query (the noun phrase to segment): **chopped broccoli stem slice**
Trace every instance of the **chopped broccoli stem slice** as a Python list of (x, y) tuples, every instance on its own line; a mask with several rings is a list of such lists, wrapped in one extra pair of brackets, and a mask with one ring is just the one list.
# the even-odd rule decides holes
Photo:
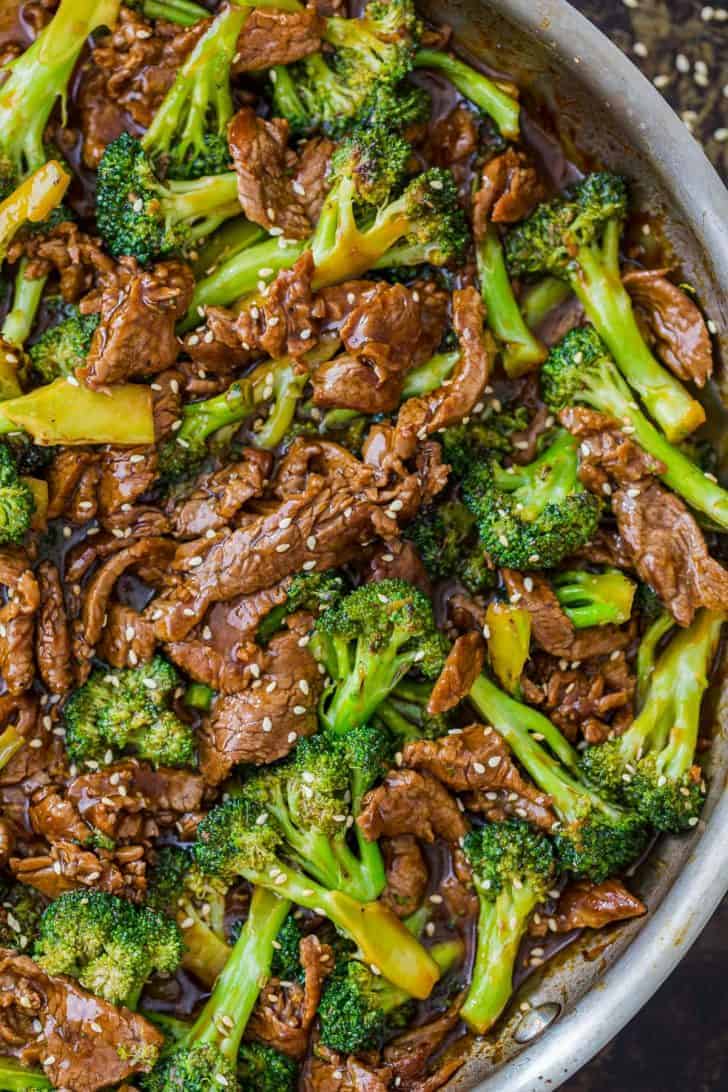
[(476, 257), (481, 293), (486, 306), (486, 316), (488, 324), (498, 340), (503, 343), (503, 365), (509, 377), (515, 378), (535, 369), (546, 358), (548, 350), (531, 331), (525, 321), (515, 297), (506, 266), (501, 242), (497, 227), (489, 223), (482, 240), (476, 244)]
[(0, 1087), (6, 1092), (29, 1092), (34, 1089), (51, 1090), (53, 1086), (50, 1081), (43, 1073), (27, 1068), (12, 1058), (2, 1057), (0, 1061)]
[[(4, 260), (11, 242), (15, 235), (26, 222), (39, 223), (46, 219), (61, 202), (70, 182), (70, 176), (57, 161), (51, 160), (40, 167), (6, 196), (0, 205), (0, 263)], [(0, 91), (0, 100), (5, 88), (7, 84)]]
[(267, 239), (267, 234), (263, 228), (249, 221), (243, 215), (228, 221), (209, 237), (196, 252), (197, 256), (191, 263), (191, 267), (197, 281), (211, 275), (220, 263), (226, 262), (243, 251)]
[(487, 639), (488, 654), (491, 667), (498, 680), (509, 694), (520, 697), (520, 681), (525, 664), (529, 657), (531, 630), (531, 617), (528, 611), (505, 601), (492, 600), (486, 611), (486, 623), (489, 635)]
[(140, 10), (147, 19), (162, 19), (180, 26), (192, 26), (201, 20), (209, 18), (210, 14), (209, 10), (195, 3), (191, 0), (132, 0), (127, 6), (135, 10)]
[(414, 68), (430, 68), (443, 74), (457, 89), (461, 94), (472, 102), (495, 122), (502, 136), (511, 140), (518, 139), (520, 131), (519, 119), (520, 109), (518, 101), (502, 89), (492, 80), (454, 56), (438, 50), (421, 49), (414, 55)]
[(630, 618), (636, 585), (617, 569), (608, 569), (597, 574), (582, 570), (561, 571), (553, 577), (552, 582), (558, 601), (573, 624), (578, 628), (583, 628), (608, 624), (622, 624)]
[(445, 380), (449, 378), (456, 366), (460, 358), (459, 350), (445, 353), (438, 353), (424, 363), (419, 365), (408, 373), (404, 381), (402, 392), (402, 400), (423, 395), (439, 388)]
[[(24, 275), (28, 265), (28, 258), (22, 258), (18, 264), (12, 306), (6, 316), (2, 326), (2, 338), (11, 345), (19, 348), (23, 346), (29, 337), (43, 294), (47, 277), (28, 278)], [(23, 392), (15, 378), (16, 390), (3, 397), (16, 397)]]
[(38, 445), (116, 444), (121, 445), (153, 444), (155, 438), (150, 389), (139, 384), (114, 385), (104, 392), (92, 390), (67, 379), (59, 378), (24, 395), (0, 403), (0, 435), (26, 431)]
[(565, 301), (572, 294), (570, 286), (558, 278), (547, 276), (526, 289), (520, 301), (520, 308), (524, 319), (529, 329), (535, 330), (549, 313)]
[(636, 660), (637, 689), (636, 696), (638, 709), (642, 708), (646, 699), (651, 678), (655, 668), (657, 648), (664, 636), (674, 628), (675, 622), (671, 614), (667, 611), (662, 611), (647, 629), (640, 643)]
[(628, 387), (596, 330), (590, 326), (571, 330), (550, 352), (541, 372), (542, 392), (545, 401), (554, 412), (574, 403), (586, 404), (632, 428), (631, 438), (650, 454), (664, 464), (665, 469), (659, 476), (672, 489), (686, 500), (689, 505), (706, 515), (721, 528), (728, 529), (728, 491), (724, 489), (663, 435), (637, 407)]

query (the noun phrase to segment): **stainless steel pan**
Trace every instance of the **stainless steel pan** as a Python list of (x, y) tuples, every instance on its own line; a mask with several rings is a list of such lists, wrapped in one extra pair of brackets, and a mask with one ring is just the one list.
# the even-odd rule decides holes
[[(657, 92), (623, 54), (564, 0), (492, 0), (486, 5), (477, 0), (428, 0), (424, 8), (435, 21), (452, 24), (460, 50), (514, 76), (555, 111), (565, 135), (599, 160), (633, 179), (638, 203), (664, 221), (665, 233), (717, 330), (724, 363), (728, 358), (728, 194), (695, 140)], [(469, 1059), (447, 1088), (488, 1092), (543, 1092), (557, 1088), (615, 1035), (659, 987), (693, 943), (728, 888), (728, 799), (724, 790), (728, 768), (728, 681), (712, 695), (716, 737), (709, 763), (710, 792), (701, 824), (693, 836), (662, 839), (632, 879), (632, 886), (650, 907), (650, 916), (606, 936), (588, 936), (545, 967), (542, 976), (529, 979), (518, 992), (498, 1034), (473, 1046)], [(714, 438), (728, 446), (727, 416), (720, 410), (717, 387), (709, 410)], [(728, 405), (728, 384), (725, 365), (718, 379)]]

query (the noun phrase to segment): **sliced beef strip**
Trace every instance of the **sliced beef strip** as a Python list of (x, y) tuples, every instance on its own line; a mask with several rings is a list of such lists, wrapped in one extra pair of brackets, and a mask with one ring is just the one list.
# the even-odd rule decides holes
[(471, 631), (457, 638), (450, 650), (443, 668), (433, 688), (428, 704), (428, 714), (435, 715), (449, 711), (459, 704), (467, 695), (481, 672), (485, 661), (485, 644), (479, 632)]
[(8, 949), (0, 949), (0, 1032), (4, 1052), (29, 1067), (40, 1066), (55, 1088), (65, 1088), (72, 1092), (92, 1092), (122, 1081), (135, 1072), (147, 1072), (152, 1068), (165, 1037), (139, 1014), (115, 1006), (84, 990), (69, 976), (49, 976), (30, 958)]
[(429, 597), (432, 591), (429, 577), (414, 545), (408, 539), (377, 547), (368, 562), (365, 573), (365, 582), (380, 582), (386, 579), (400, 579), (417, 587)]
[(472, 870), (468, 861), (461, 849), (455, 847), (451, 856), (451, 867), (440, 883), (439, 892), (442, 896), (446, 908), (451, 918), (460, 931), (465, 931), (478, 915), (479, 909), (479, 902), (473, 883)]
[(132, 505), (152, 487), (158, 473), (158, 456), (154, 446), (149, 445), (127, 448), (107, 447), (103, 449), (100, 464), (100, 475), (98, 483), (97, 502), (99, 515), (101, 519), (120, 511), (125, 506)]
[(448, 113), (439, 117), (428, 125), (422, 150), (424, 158), (428, 165), (450, 169), (467, 162), (477, 150), (479, 126), (477, 116), (465, 106), (458, 105)]
[(465, 804), (471, 810), (484, 813), (489, 821), (499, 821), (514, 814), (543, 829), (549, 830), (556, 820), (549, 797), (523, 778), (512, 759), (510, 750), (500, 735), (492, 727), (473, 724), (459, 731), (450, 733), (436, 740), (420, 740), (407, 744), (403, 752), (403, 762), (406, 767), (429, 773), (450, 789), (458, 793), (466, 792)]
[(682, 380), (703, 387), (713, 371), (713, 359), (710, 335), (701, 311), (689, 295), (665, 276), (666, 270), (633, 270), (624, 276), (623, 281), (637, 310), (637, 316), (660, 357), (675, 375)]
[[(193, 372), (186, 377), (186, 393), (191, 396), (208, 396), (228, 386), (232, 379), (234, 372), (252, 361), (254, 354), (243, 346), (237, 328), (238, 315), (234, 311), (221, 307), (205, 307), (204, 323), (185, 335), (183, 343), (185, 352), (191, 357), (191, 365), (181, 364), (182, 368), (192, 368)], [(214, 377), (212, 382), (216, 390), (210, 390), (210, 374)]]
[(296, 982), (284, 983), (274, 977), (263, 987), (246, 1029), (246, 1039), (264, 1043), (296, 1060), (302, 1059), (306, 1054), (310, 1032), (321, 996), (323, 983), (334, 967), (334, 954), (330, 946), (321, 943), (314, 933), (303, 938), (300, 943), (300, 959), (304, 972), (304, 984)]
[(198, 538), (210, 531), (217, 531), (228, 525), (236, 514), (249, 500), (262, 494), (273, 465), (271, 453), (250, 448), (242, 450), (240, 461), (227, 464), (218, 470), (204, 474), (197, 480), (191, 493), (181, 502), (176, 498), (169, 503), (168, 508), (175, 537), (186, 539)]
[(31, 686), (35, 675), (34, 640), (36, 616), (40, 603), (40, 590), (27, 557), (22, 550), (6, 548), (0, 551), (0, 585), (5, 588), (6, 601), (0, 608), (0, 675), (4, 682), (7, 693), (12, 697), (19, 696)]
[(40, 595), (36, 634), (36, 658), (40, 677), (48, 691), (53, 694), (62, 696), (71, 688), (73, 679), (71, 660), (71, 638), (60, 576), (55, 565), (49, 561), (44, 561), (39, 566), (36, 573)]
[(114, 668), (134, 667), (149, 661), (154, 654), (156, 643), (153, 624), (129, 606), (115, 602), (108, 605), (106, 621), (97, 650), (99, 657)]
[(530, 704), (540, 706), (569, 740), (585, 739), (589, 744), (596, 744), (623, 733), (632, 721), (635, 677), (628, 664), (624, 651), (601, 657), (594, 657), (569, 667), (563, 659), (558, 664), (549, 656), (537, 655), (529, 666), (529, 676), (523, 678), (524, 694)]
[(76, 222), (64, 221), (47, 232), (32, 233), (14, 242), (8, 250), (8, 259), (12, 264), (24, 256), (28, 259), (25, 275), (27, 279), (36, 279), (56, 273), (59, 279), (60, 292), (65, 302), (74, 303), (87, 293), (100, 281), (114, 280), (116, 275), (116, 263), (103, 250), (101, 240), (82, 231)]
[(473, 211), (475, 238), (482, 238), (488, 222), (501, 223), (511, 223), (525, 218), (545, 196), (545, 190), (537, 170), (522, 151), (509, 147), (504, 153), (489, 161), (482, 170), (481, 185), (474, 198)]
[(374, 1069), (352, 1055), (347, 1057), (331, 1050), (320, 1043), (315, 1042), (301, 1072), (299, 1086), (300, 1092), (388, 1092), (390, 1074), (387, 1068), (379, 1068), (375, 1060)]
[(88, 522), (96, 517), (98, 506), (98, 485), (101, 474), (101, 461), (98, 452), (83, 448), (63, 448), (56, 452), (47, 474), (49, 497), (47, 514), (49, 519), (54, 519), (62, 516), (72, 523), (81, 524)]
[(335, 143), (325, 136), (316, 136), (307, 140), (299, 147), (297, 160), (293, 169), (292, 188), (304, 210), (310, 224), (315, 225), (318, 219), (329, 188), (328, 170), (331, 157), (336, 147)]
[(320, 308), (315, 308), (311, 286), (314, 269), (312, 252), (308, 249), (290, 269), (281, 270), (254, 305), (241, 311), (235, 323), (236, 332), (244, 350), (262, 350), (274, 359), (288, 354), (298, 358), (315, 347), (318, 335)]
[(550, 932), (565, 933), (584, 928), (599, 929), (614, 922), (627, 920), (644, 915), (648, 909), (641, 900), (629, 892), (621, 880), (613, 878), (597, 884), (584, 880), (573, 881), (566, 886), (559, 898), (555, 913), (547, 918), (539, 914), (539, 921), (532, 920), (528, 930), (531, 935), (544, 936)]
[(383, 1061), (390, 1069), (392, 1077), (392, 1087), (410, 1089), (414, 1092), (433, 1092), (444, 1085), (464, 1061), (464, 1055), (456, 1046), (453, 1053), (448, 1052), (436, 1065), (434, 1071), (428, 1075), (429, 1060), (441, 1048), (450, 1032), (456, 1027), (460, 1017), (460, 1009), (464, 1000), (464, 993), (454, 999), (445, 1012), (417, 1027), (408, 1029), (386, 1045), (383, 1051)]
[(67, 891), (85, 888), (102, 890), (137, 902), (143, 900), (146, 890), (146, 868), (144, 847), (140, 845), (123, 846), (113, 852), (102, 850), (90, 851), (71, 841), (59, 840), (50, 845), (46, 852), (23, 858), (13, 857), (10, 861), (11, 871), (18, 880), (35, 888), (52, 900)]
[(188, 266), (179, 261), (157, 263), (151, 270), (140, 270), (133, 259), (122, 258), (120, 262), (127, 274), (122, 285), (115, 284), (102, 293), (100, 304), (100, 323), (94, 333), (84, 370), (84, 381), (92, 389), (161, 372), (176, 362), (180, 347), (175, 332), (175, 324), (186, 312), (192, 297), (194, 279)]
[(380, 898), (399, 918), (406, 918), (419, 908), (424, 898), (428, 882), (428, 871), (424, 856), (415, 837), (410, 834), (404, 834), (391, 838), (383, 838), (381, 844), (386, 870), (386, 885)]
[(228, 130), (228, 140), (238, 181), (238, 194), (243, 211), (248, 220), (289, 239), (306, 239), (311, 233), (311, 224), (294, 187), (289, 164), (291, 154), (288, 147), (289, 129), (288, 122), (280, 118), (265, 119), (258, 116), (251, 107), (244, 107), (233, 117)]
[(293, 615), (289, 621), (289, 628), (276, 635), (254, 661), (255, 672), (249, 667), (245, 688), (233, 694), (218, 696), (209, 716), (203, 724), (200, 739), (200, 769), (209, 784), (217, 784), (226, 778), (233, 767), (240, 763), (265, 764), (283, 757), (291, 751), (299, 738), (311, 735), (317, 730), (317, 706), (323, 687), (323, 681), (316, 662), (307, 647), (307, 636), (311, 622), (310, 617)]
[(367, 839), (371, 841), (384, 836), (392, 838), (402, 834), (411, 834), (430, 844), (437, 838), (442, 838), (451, 843), (456, 843), (469, 831), (469, 826), (453, 798), (438, 780), (427, 773), (422, 773), (409, 769), (397, 769), (389, 772), (381, 785), (366, 794), (357, 823)]
[(263, 70), (279, 65), (287, 65), (319, 50), (324, 26), (323, 21), (316, 11), (309, 8), (298, 12), (290, 12), (262, 9), (254, 9), (247, 21), (238, 41), (238, 49), (232, 69), (233, 74)]
[(663, 464), (652, 457), (627, 436), (611, 418), (596, 411), (583, 407), (570, 407), (559, 414), (559, 420), (571, 433), (580, 439), (579, 452), (579, 477), (587, 488), (598, 495), (611, 494), (611, 482), (622, 484), (635, 483), (651, 475), (661, 473), (664, 469)]
[(554, 591), (546, 578), (537, 572), (524, 573), (504, 568), (501, 572), (512, 603), (516, 603), (527, 610), (531, 618), (532, 633), (535, 640), (544, 650), (555, 656), (571, 660), (585, 660), (627, 648), (633, 639), (632, 628), (606, 625), (577, 630), (561, 607)]

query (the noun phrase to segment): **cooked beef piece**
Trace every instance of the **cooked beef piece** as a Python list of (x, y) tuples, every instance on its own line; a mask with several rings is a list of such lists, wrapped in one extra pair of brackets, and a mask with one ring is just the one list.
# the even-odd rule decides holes
[(549, 414), (545, 406), (539, 405), (535, 410), (530, 418), (528, 426), (522, 430), (514, 431), (511, 436), (513, 447), (511, 458), (516, 465), (526, 465), (534, 461), (538, 454), (538, 447), (540, 438), (553, 424), (553, 416)]
[(424, 856), (415, 837), (410, 834), (404, 834), (389, 838), (383, 838), (381, 845), (386, 867), (386, 886), (381, 896), (382, 901), (400, 918), (406, 918), (417, 910), (422, 903), (428, 885), (428, 871)]
[(203, 474), (197, 480), (191, 493), (181, 503), (177, 497), (167, 504), (175, 537), (186, 539), (198, 538), (210, 531), (217, 531), (228, 525), (247, 501), (262, 494), (272, 468), (273, 460), (269, 453), (251, 448), (242, 450), (240, 460), (226, 465), (219, 470)]
[(448, 1053), (438, 1060), (432, 1073), (427, 1075), (430, 1060), (443, 1045), (447, 1037), (457, 1024), (464, 994), (455, 998), (444, 1013), (419, 1026), (405, 1031), (384, 1047), (383, 1060), (389, 1067), (392, 1075), (392, 1087), (410, 1089), (414, 1092), (436, 1092), (462, 1064), (464, 1057), (456, 1048), (452, 1054)]
[(626, 648), (634, 638), (630, 627), (619, 627), (611, 624), (591, 627), (577, 631), (559, 603), (555, 593), (545, 577), (537, 573), (524, 573), (509, 569), (502, 569), (502, 575), (512, 603), (524, 608), (530, 613), (533, 638), (544, 650), (555, 656), (571, 660), (585, 660)]
[(32, 233), (14, 242), (8, 250), (8, 260), (13, 263), (23, 256), (28, 258), (25, 276), (29, 279), (45, 277), (54, 272), (58, 275), (61, 294), (65, 302), (76, 302), (96, 285), (98, 281), (114, 280), (116, 264), (103, 250), (99, 238), (87, 235), (74, 221), (66, 220), (55, 226), (48, 233), (42, 232)]
[(347, 1057), (333, 1051), (319, 1043), (315, 1042), (302, 1070), (299, 1083), (300, 1092), (388, 1092), (390, 1072), (385, 1068), (372, 1068), (352, 1055)]
[(236, 333), (244, 350), (260, 349), (273, 358), (289, 355), (299, 357), (315, 347), (318, 334), (318, 319), (317, 310), (314, 306), (311, 285), (314, 267), (311, 251), (306, 251), (291, 269), (281, 271), (253, 305), (241, 311), (235, 325)]
[[(181, 364), (180, 368), (187, 369), (186, 392), (191, 397), (208, 396), (227, 387), (232, 379), (234, 371), (242, 367), (253, 359), (250, 349), (244, 349), (236, 326), (238, 316), (234, 311), (221, 307), (207, 307), (204, 311), (204, 322), (183, 338), (184, 351), (193, 359), (191, 363)], [(212, 381), (214, 390), (208, 388)]]
[(133, 667), (149, 661), (153, 655), (157, 644), (152, 623), (146, 619), (131, 607), (115, 602), (108, 605), (106, 621), (97, 651), (101, 659), (116, 668)]
[(44, 685), (53, 694), (62, 696), (71, 688), (73, 675), (71, 661), (71, 639), (60, 577), (56, 567), (51, 561), (43, 561), (36, 572), (40, 596), (36, 634), (36, 657), (39, 674)]
[(447, 599), (447, 619), (459, 632), (467, 632), (473, 630), (482, 633), (486, 625), (486, 608), (482, 600), (461, 592), (456, 592)]
[(430, 466), (411, 472), (401, 465), (382, 467), (380, 449), (366, 449), (364, 463), (336, 444), (296, 439), (279, 466), (272, 490), (281, 501), (265, 506), (265, 511), (234, 531), (180, 546), (172, 563), (174, 578), (169, 590), (148, 607), (160, 641), (182, 641), (213, 604), (271, 587), (287, 576), (314, 566), (319, 570), (337, 567), (354, 558), (362, 544), (379, 534), (386, 538), (398, 532), (399, 521), (411, 518), (429, 490)]
[(511, 223), (525, 218), (545, 196), (545, 191), (537, 170), (522, 151), (509, 147), (504, 153), (489, 161), (483, 169), (480, 188), (475, 195), (473, 206), (473, 224), (476, 238), (482, 237), (489, 221), (496, 223)]
[(158, 462), (156, 449), (152, 446), (140, 446), (129, 448), (120, 448), (108, 447), (103, 450), (100, 466), (97, 501), (100, 519), (120, 511), (125, 506), (129, 506), (150, 490), (157, 476)]
[(286, 65), (320, 50), (323, 23), (319, 15), (309, 8), (298, 12), (289, 12), (261, 9), (254, 9), (247, 21), (238, 42), (238, 49), (232, 69), (233, 73), (257, 71), (279, 65)]
[(266, 229), (290, 239), (305, 239), (311, 234), (311, 224), (294, 186), (290, 168), (294, 154), (288, 149), (289, 127), (285, 119), (277, 118), (266, 120), (258, 116), (251, 107), (243, 107), (233, 118), (228, 131), (229, 144), (238, 180), (238, 194), (243, 211), (248, 219)]
[(97, 889), (137, 901), (143, 900), (146, 890), (146, 865), (143, 845), (126, 845), (113, 852), (100, 849), (93, 851), (84, 849), (74, 842), (59, 840), (50, 845), (47, 851), (23, 858), (13, 857), (10, 861), (10, 868), (17, 879), (35, 888), (48, 897), (54, 899), (67, 891), (83, 888)]
[(638, 321), (660, 357), (677, 377), (702, 387), (713, 372), (712, 345), (707, 325), (699, 308), (687, 293), (667, 279), (665, 270), (632, 270), (622, 278), (635, 306)]
[(4, 689), (12, 697), (19, 696), (32, 685), (35, 674), (34, 649), (35, 616), (40, 604), (40, 590), (26, 554), (19, 549), (0, 549), (0, 584), (5, 590), (5, 602), (0, 608), (0, 676), (4, 683)]
[(370, 558), (366, 569), (365, 582), (380, 582), (386, 579), (400, 579), (412, 584), (429, 596), (432, 590), (429, 577), (414, 545), (408, 540), (397, 541), (378, 547)]
[(27, 800), (38, 787), (64, 778), (68, 774), (64, 747), (60, 739), (52, 733), (55, 721), (57, 706), (52, 706), (50, 711), (40, 715), (38, 699), (28, 692), (14, 698), (7, 692), (0, 697), (0, 724), (14, 726), (18, 734), (28, 740), (29, 745), (21, 748), (0, 770), (0, 797), (3, 813), (22, 822), (26, 819)]
[(479, 901), (473, 885), (472, 870), (468, 861), (461, 849), (453, 848), (451, 858), (451, 869), (441, 881), (439, 890), (449, 915), (459, 929), (464, 930), (477, 918), (479, 910)]
[(476, 114), (464, 105), (460, 105), (429, 123), (426, 129), (424, 143), (421, 150), (424, 158), (428, 164), (454, 170), (456, 181), (461, 182), (458, 169), (469, 161), (477, 149), (479, 122)]
[(640, 899), (630, 893), (619, 879), (613, 878), (598, 884), (583, 880), (573, 881), (566, 886), (559, 898), (555, 913), (545, 918), (541, 914), (538, 921), (533, 920), (529, 927), (530, 935), (545, 936), (550, 932), (565, 933), (584, 928), (599, 929), (614, 922), (626, 920), (644, 915), (648, 910)]
[(572, 742), (582, 738), (592, 745), (625, 732), (633, 718), (633, 701), (635, 689), (635, 677), (628, 664), (624, 652), (615, 652), (608, 655), (575, 662), (570, 668), (563, 658), (558, 663), (549, 656), (535, 656), (528, 676), (523, 678), (524, 695), (530, 704), (539, 706)]
[(164, 1041), (163, 1034), (139, 1014), (115, 1006), (84, 990), (69, 976), (49, 976), (30, 958), (8, 949), (0, 949), (0, 1032), (4, 1053), (31, 1067), (40, 1066), (55, 1088), (64, 1088), (72, 1092), (91, 1092), (117, 1084), (135, 1072), (146, 1072), (151, 1069)]
[(601, 526), (597, 531), (592, 541), (580, 549), (571, 559), (567, 559), (566, 564), (569, 565), (571, 561), (585, 561), (589, 564), (619, 568), (627, 571), (634, 570), (634, 560), (630, 552), (613, 526)]
[(450, 650), (443, 668), (433, 688), (428, 704), (428, 713), (435, 715), (449, 711), (459, 704), (467, 695), (475, 681), (481, 673), (485, 659), (485, 644), (479, 632), (471, 631), (457, 638)]
[(463, 800), (468, 809), (484, 813), (489, 821), (500, 821), (508, 816), (518, 816), (544, 829), (549, 829), (557, 819), (550, 806), (550, 798), (522, 777), (511, 756), (510, 750), (500, 735), (490, 726), (474, 724), (435, 740), (420, 740), (407, 744), (403, 752), (403, 763), (407, 767), (429, 773), (455, 792), (468, 794)]
[(328, 174), (329, 163), (336, 146), (328, 137), (317, 136), (303, 142), (298, 151), (298, 156), (293, 169), (292, 185), (293, 191), (303, 208), (310, 223), (314, 226), (318, 220), (329, 187)]
[(77, 97), (84, 137), (83, 154), (85, 166), (97, 168), (106, 145), (128, 129), (130, 120), (143, 130), (149, 126), (164, 96), (171, 86), (179, 67), (209, 24), (207, 20), (185, 29), (163, 20), (147, 23), (142, 16), (123, 6), (114, 32), (102, 39), (92, 53), (91, 60), (82, 71)]
[(71, 522), (79, 524), (86, 523), (96, 517), (98, 504), (97, 489), (101, 473), (100, 457), (93, 449), (77, 448), (61, 448), (55, 454), (47, 475), (49, 498), (47, 515), (50, 520), (62, 516)]
[(454, 844), (468, 832), (469, 826), (453, 798), (438, 780), (429, 774), (407, 769), (396, 769), (389, 772), (381, 785), (366, 794), (357, 823), (369, 841), (384, 836), (392, 838), (402, 834), (412, 834), (430, 844), (440, 837)]
[(660, 473), (664, 469), (663, 465), (646, 452), (621, 431), (617, 423), (605, 415), (584, 407), (571, 407), (559, 413), (559, 420), (572, 434), (580, 438), (579, 453), (579, 477), (587, 488), (598, 495), (610, 495), (612, 482), (623, 484), (635, 483), (651, 475)]
[(263, 988), (246, 1029), (246, 1038), (264, 1043), (297, 1060), (302, 1059), (306, 1054), (309, 1036), (321, 995), (323, 982), (334, 966), (334, 955), (330, 946), (319, 941), (318, 937), (312, 934), (303, 938), (300, 943), (300, 959), (304, 972), (304, 984), (296, 982), (283, 983), (274, 977)]
[(200, 739), (200, 768), (206, 780), (214, 786), (224, 780), (234, 766), (240, 763), (265, 764), (283, 757), (293, 749), (298, 738), (311, 735), (318, 729), (317, 706), (324, 685), (315, 660), (307, 648), (307, 637), (311, 622), (310, 616), (292, 615), (288, 621), (288, 628), (277, 634), (248, 667), (245, 688), (233, 694), (218, 696), (209, 717), (203, 723)]
[(84, 380), (93, 389), (161, 372), (176, 362), (180, 347), (175, 332), (175, 324), (186, 312), (192, 297), (194, 282), (191, 270), (182, 262), (160, 262), (148, 270), (141, 270), (133, 258), (121, 258), (117, 268), (123, 268), (125, 276), (102, 292), (100, 300), (100, 322), (94, 334), (84, 369)]

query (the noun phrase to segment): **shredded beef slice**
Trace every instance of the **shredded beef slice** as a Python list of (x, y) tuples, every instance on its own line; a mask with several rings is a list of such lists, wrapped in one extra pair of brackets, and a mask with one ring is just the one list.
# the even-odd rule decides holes
[(479, 632), (472, 631), (456, 639), (448, 655), (442, 670), (433, 688), (428, 704), (428, 714), (435, 715), (451, 710), (465, 698), (482, 670), (485, 658), (485, 645)]
[(413, 544), (407, 539), (377, 548), (369, 560), (365, 576), (365, 582), (380, 582), (386, 579), (400, 579), (417, 587), (427, 595), (431, 594), (431, 583), (426, 570)]
[(246, 1029), (246, 1038), (265, 1043), (290, 1057), (299, 1060), (306, 1054), (311, 1027), (315, 1018), (325, 978), (334, 968), (334, 955), (330, 946), (321, 943), (316, 935), (308, 935), (300, 941), (300, 960), (304, 970), (304, 983), (282, 983), (273, 977), (263, 988)]
[(29, 1067), (40, 1066), (56, 1088), (65, 1088), (73, 1092), (93, 1092), (124, 1080), (135, 1072), (147, 1072), (152, 1068), (165, 1037), (143, 1017), (124, 1008), (118, 1008), (84, 990), (71, 978), (64, 976), (49, 976), (30, 958), (7, 949), (0, 949), (0, 1033), (3, 1043), (3, 1051)]
[(297, 160), (293, 169), (292, 189), (303, 207), (310, 224), (315, 225), (318, 220), (329, 187), (328, 176), (329, 163), (336, 146), (328, 137), (317, 136), (307, 140), (299, 147)]
[(577, 662), (570, 667), (564, 658), (557, 663), (549, 656), (538, 655), (533, 658), (533, 673), (522, 678), (523, 693), (529, 703), (541, 707), (569, 740), (574, 741), (581, 737), (591, 744), (596, 744), (623, 733), (629, 726), (633, 718), (633, 701), (636, 683), (635, 677), (627, 662), (625, 653), (621, 651)]
[(648, 476), (661, 473), (665, 466), (641, 448), (623, 432), (615, 421), (596, 411), (583, 407), (570, 407), (559, 413), (559, 420), (571, 433), (580, 439), (579, 452), (579, 478), (587, 488), (598, 495), (606, 495), (612, 481), (622, 484), (635, 483)]
[(249, 220), (290, 239), (306, 239), (311, 231), (311, 224), (293, 186), (289, 168), (288, 123), (279, 117), (269, 121), (257, 116), (252, 108), (246, 107), (238, 111), (229, 126), (228, 139), (238, 181), (238, 194), (243, 211)]
[(246, 447), (241, 453), (242, 458), (215, 471), (204, 474), (198, 478), (191, 493), (180, 503), (178, 497), (169, 502), (173, 532), (177, 538), (196, 538), (210, 531), (217, 531), (228, 525), (236, 514), (250, 499), (261, 495), (269, 477), (273, 462), (270, 453)]
[(315, 11), (308, 9), (297, 12), (289, 12), (261, 9), (254, 9), (247, 21), (238, 42), (238, 49), (232, 69), (233, 73), (257, 71), (279, 65), (286, 65), (320, 50), (323, 21)]
[(40, 676), (45, 686), (52, 694), (63, 695), (71, 688), (73, 676), (71, 662), (71, 640), (60, 577), (56, 566), (45, 560), (38, 568), (37, 575), (40, 597), (36, 636), (36, 657)]
[(482, 172), (481, 186), (474, 198), (473, 217), (476, 239), (484, 235), (488, 221), (496, 223), (511, 223), (525, 218), (545, 196), (544, 188), (537, 171), (524, 153), (509, 146), (507, 151), (488, 162)]
[(5, 588), (6, 601), (0, 608), (0, 673), (7, 692), (11, 697), (19, 696), (31, 686), (35, 675), (34, 645), (35, 618), (40, 602), (40, 592), (38, 583), (30, 568), (28, 557), (21, 551), (7, 548), (0, 551), (0, 585)]
[(289, 355), (299, 357), (315, 347), (318, 330), (318, 316), (314, 306), (311, 285), (314, 269), (312, 253), (307, 250), (291, 268), (280, 272), (254, 305), (241, 311), (235, 323), (236, 333), (244, 350), (260, 349), (273, 358)]
[(83, 232), (75, 222), (67, 220), (56, 225), (48, 232), (32, 233), (13, 242), (8, 250), (8, 261), (14, 262), (24, 255), (28, 260), (25, 273), (27, 279), (43, 278), (54, 272), (58, 275), (61, 294), (65, 302), (76, 302), (98, 283), (115, 277), (115, 262), (102, 249), (100, 240)]
[(85, 850), (74, 842), (60, 840), (51, 844), (47, 851), (23, 858), (17, 857), (10, 858), (10, 868), (17, 879), (35, 888), (49, 898), (55, 899), (65, 892), (81, 888), (96, 889), (137, 901), (143, 900), (146, 890), (146, 865), (143, 845), (123, 846), (113, 852), (105, 850)]
[(555, 913), (546, 921), (541, 914), (539, 922), (532, 921), (528, 931), (533, 935), (545, 935), (549, 932), (565, 933), (584, 928), (599, 929), (614, 922), (627, 920), (644, 915), (648, 910), (642, 901), (627, 890), (621, 880), (613, 878), (597, 884), (584, 880), (573, 881), (569, 883), (559, 897)]
[(499, 821), (510, 815), (516, 815), (548, 831), (557, 818), (550, 807), (550, 798), (521, 776), (511, 757), (510, 750), (498, 733), (490, 727), (474, 724), (459, 731), (450, 733), (436, 740), (420, 740), (407, 744), (403, 753), (404, 766), (429, 773), (455, 792), (468, 792), (464, 802), (470, 810), (483, 812), (490, 821)]
[(415, 837), (410, 834), (403, 834), (390, 838), (383, 838), (381, 844), (386, 870), (386, 885), (380, 898), (399, 918), (406, 918), (417, 910), (422, 903), (428, 883), (428, 870), (424, 857)]
[(422, 773), (409, 769), (397, 769), (389, 772), (381, 785), (366, 794), (357, 823), (369, 841), (384, 836), (392, 838), (404, 834), (411, 834), (428, 843), (432, 843), (437, 838), (442, 838), (451, 843), (457, 843), (467, 832), (469, 827), (454, 799), (437, 779), (426, 773)]
[(624, 276), (623, 281), (636, 308), (638, 319), (659, 356), (676, 376), (682, 380), (703, 387), (713, 371), (713, 359), (710, 335), (700, 309), (684, 291), (667, 279), (665, 270), (633, 270)]

